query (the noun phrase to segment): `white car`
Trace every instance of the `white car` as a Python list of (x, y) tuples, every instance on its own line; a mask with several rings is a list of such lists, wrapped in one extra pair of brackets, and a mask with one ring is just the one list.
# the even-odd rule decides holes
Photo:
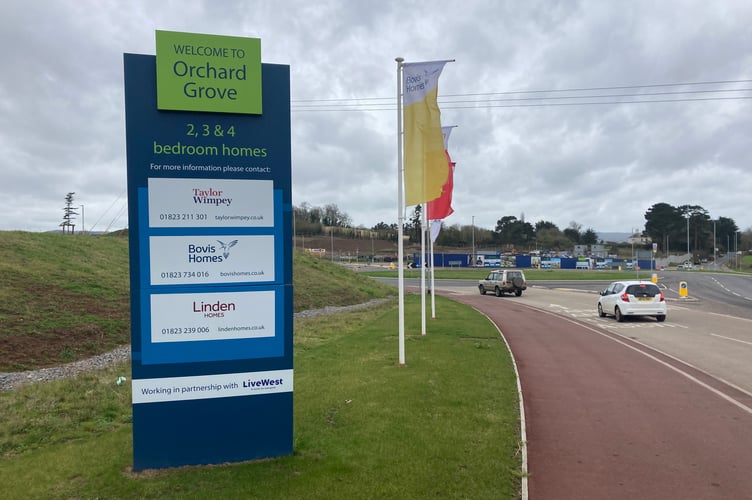
[(612, 314), (618, 322), (623, 322), (627, 316), (654, 316), (659, 323), (665, 321), (667, 313), (667, 307), (664, 294), (656, 284), (649, 281), (618, 281), (610, 284), (605, 290), (601, 291), (597, 307), (599, 316), (604, 317)]

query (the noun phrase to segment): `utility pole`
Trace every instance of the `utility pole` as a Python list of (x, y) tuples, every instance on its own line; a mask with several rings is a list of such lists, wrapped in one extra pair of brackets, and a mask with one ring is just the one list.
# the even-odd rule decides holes
[(688, 212), (687, 217), (687, 251), (688, 259), (691, 263), (692, 260), (690, 250), (690, 233), (689, 226), (690, 216)]
[(714, 219), (713, 224), (713, 264), (714, 268), (717, 268), (716, 255), (716, 246), (717, 248), (716, 241), (716, 222)]
[(738, 270), (741, 271), (741, 260), (738, 248), (738, 242), (737, 235), (740, 234), (740, 231), (736, 231), (735, 234), (735, 256), (738, 266)]
[(476, 258), (475, 257), (475, 248), (474, 227), (474, 216), (472, 216), (472, 256), (471, 267), (475, 267)]

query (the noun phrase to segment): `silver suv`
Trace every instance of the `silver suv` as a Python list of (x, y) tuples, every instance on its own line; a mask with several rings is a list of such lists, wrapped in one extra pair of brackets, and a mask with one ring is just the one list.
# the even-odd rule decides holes
[(481, 295), (485, 295), (488, 291), (493, 291), (496, 296), (499, 297), (506, 293), (513, 293), (517, 296), (521, 296), (523, 291), (526, 290), (527, 286), (525, 275), (521, 270), (500, 270), (492, 270), (485, 279), (479, 280), (478, 287)]

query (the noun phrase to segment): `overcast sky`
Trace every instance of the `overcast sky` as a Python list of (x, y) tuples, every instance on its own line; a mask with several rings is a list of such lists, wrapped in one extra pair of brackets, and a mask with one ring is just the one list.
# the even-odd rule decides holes
[(155, 29), (261, 38), (262, 62), (285, 64), (291, 67), (293, 204), (319, 206), (335, 203), (358, 227), (397, 222), (396, 56), (412, 62), (452, 58), (438, 82), (443, 125), (454, 125), (448, 151), (456, 162), (453, 213), (445, 222), (493, 229), (500, 217), (512, 215), (530, 222), (552, 221), (563, 230), (573, 222), (600, 232), (626, 232), (644, 225), (644, 212), (656, 203), (701, 205), (712, 218), (731, 217), (743, 231), (752, 225), (752, 66), (752, 2), (743, 0), (517, 1), (431, 1), (277, 0), (273, 1), (11, 0), (3, 4), (0, 26), (3, 65), (0, 71), (0, 230), (54, 231), (62, 220), (66, 192), (75, 192), (75, 206), (82, 206), (86, 230), (116, 230), (127, 226), (123, 74), (123, 53), (155, 54)]

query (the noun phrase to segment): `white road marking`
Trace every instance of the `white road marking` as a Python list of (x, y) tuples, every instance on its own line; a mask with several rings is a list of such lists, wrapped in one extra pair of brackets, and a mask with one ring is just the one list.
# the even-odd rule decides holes
[[(662, 360), (623, 341), (612, 337), (604, 333), (593, 330), (585, 326), (589, 330), (605, 338), (620, 344), (664, 366), (723, 399), (751, 415), (752, 415), (752, 408), (738, 401), (732, 397), (717, 389), (703, 382), (680, 368)], [(699, 371), (707, 376), (731, 386), (738, 390), (739, 388), (717, 377), (713, 376), (691, 364), (674, 357), (660, 350), (644, 344), (631, 338), (630, 341), (639, 344), (645, 348), (650, 349)], [(748, 391), (742, 391), (749, 395)]]
[[(662, 365), (721, 398), (749, 414), (752, 415), (752, 407), (746, 405), (720, 390), (713, 387), (680, 368), (660, 359), (646, 351), (642, 350), (629, 343), (635, 343), (645, 349), (656, 352), (676, 362), (699, 372), (748, 396), (752, 396), (752, 393), (729, 381), (711, 374), (693, 364), (676, 357), (662, 350), (634, 339), (625, 337), (617, 332), (608, 333), (599, 331), (574, 318), (568, 318), (555, 312), (528, 305), (528, 306), (538, 310), (542, 313), (561, 317), (565, 320), (578, 324), (587, 330), (630, 349)], [(594, 318), (593, 325), (600, 328), (606, 318)], [(621, 336), (624, 340), (616, 339), (611, 335)]]
[(724, 336), (716, 334), (711, 333), (710, 335), (715, 337), (746, 344), (751, 345), (752, 345), (752, 342), (742, 340)]
[[(679, 328), (688, 329), (688, 326), (670, 322), (656, 322), (622, 323), (616, 322), (612, 316), (603, 318), (599, 317), (597, 311), (590, 309), (568, 309), (562, 306), (556, 307), (563, 310), (558, 314), (565, 314), (570, 317), (583, 320), (589, 321), (610, 329), (618, 330), (627, 329), (662, 328)], [(551, 303), (549, 307), (556, 306)]]

